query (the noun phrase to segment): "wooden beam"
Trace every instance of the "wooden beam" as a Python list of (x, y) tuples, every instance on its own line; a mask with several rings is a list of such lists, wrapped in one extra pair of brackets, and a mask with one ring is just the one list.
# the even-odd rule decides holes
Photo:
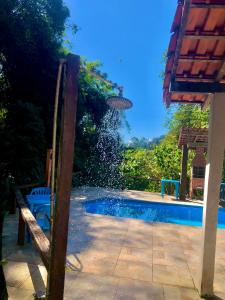
[(195, 100), (191, 101), (178, 99), (176, 100), (171, 99), (171, 103), (190, 104), (190, 105), (195, 104), (203, 104), (203, 102), (201, 101), (197, 101)]
[(194, 62), (209, 63), (222, 63), (220, 62), (224, 60), (223, 59), (221, 56), (221, 59), (212, 59), (214, 58), (210, 59), (201, 58), (189, 57), (184, 57), (186, 58), (179, 57), (179, 62)]
[(218, 72), (216, 79), (216, 81), (220, 82), (224, 77), (225, 75), (225, 61), (224, 61), (219, 71)]
[(202, 39), (221, 40), (225, 40), (225, 35), (208, 34), (190, 34), (186, 33), (184, 36), (184, 38), (186, 38), (194, 40), (199, 39), (197, 40)]
[(21, 245), (24, 242), (25, 226), (22, 222), (22, 219), (27, 226), (27, 227), (30, 233), (36, 247), (40, 254), (42, 260), (47, 270), (49, 266), (49, 255), (50, 243), (48, 239), (38, 224), (36, 220), (30, 210), (26, 204), (20, 191), (16, 186), (15, 190), (15, 193), (18, 205), (20, 210), (20, 219), (19, 217), (20, 231), (22, 227), (22, 231), (20, 232), (20, 236), (18, 236), (18, 241)]
[(49, 275), (49, 283), (48, 300), (62, 300), (64, 292), (65, 265), (66, 261), (67, 240), (68, 232), (69, 213), (71, 186), (74, 154), (75, 132), (76, 116), (78, 92), (78, 77), (80, 65), (80, 61), (79, 56), (71, 55), (71, 54), (67, 56), (65, 89), (63, 111), (62, 120), (60, 154), (59, 158), (57, 184), (55, 215), (53, 226), (53, 232), (51, 248), (51, 257)]
[(186, 199), (187, 183), (187, 172), (188, 154), (188, 149), (187, 145), (183, 145), (182, 148), (182, 157), (181, 172), (180, 195), (180, 200), (184, 201)]
[(225, 143), (225, 93), (216, 93), (211, 104), (209, 124), (208, 150), (207, 153), (207, 161), (205, 177), (204, 196), (203, 221), (203, 233), (202, 246), (200, 274), (201, 281), (200, 282), (200, 295), (205, 298), (213, 296), (213, 287), (215, 264), (216, 240), (217, 228), (220, 187), (222, 177)]
[(204, 8), (209, 9), (213, 8), (216, 9), (214, 8), (219, 9), (225, 9), (225, 5), (221, 4), (209, 4), (203, 3), (205, 4), (191, 4), (191, 8), (200, 8), (200, 9)]
[(207, 148), (208, 144), (207, 142), (189, 142), (187, 145), (189, 149), (194, 149), (198, 147)]
[(177, 75), (176, 77), (176, 81), (179, 82), (183, 82), (200, 83), (214, 83), (215, 79), (215, 78), (211, 76), (207, 76), (201, 75), (202, 76), (185, 75)]
[(225, 92), (225, 84), (223, 84), (216, 82), (211, 83), (197, 82), (178, 82), (173, 79), (171, 81), (171, 92), (180, 92), (180, 93), (184, 92), (188, 92), (191, 94), (195, 92), (199, 94), (204, 93), (210, 93), (212, 94), (217, 93), (221, 93)]
[(209, 106), (213, 98), (213, 94), (208, 94), (208, 95), (203, 105), (202, 106), (202, 110), (206, 110)]

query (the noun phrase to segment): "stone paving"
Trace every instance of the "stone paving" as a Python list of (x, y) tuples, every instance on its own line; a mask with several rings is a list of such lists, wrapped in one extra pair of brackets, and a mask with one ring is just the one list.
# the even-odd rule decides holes
[[(198, 278), (201, 240), (201, 228), (162, 223), (151, 223), (133, 219), (126, 219), (97, 215), (85, 214), (80, 204), (83, 200), (96, 198), (110, 194), (118, 195), (119, 192), (88, 188), (72, 193), (71, 201), (69, 235), (68, 242), (64, 300), (81, 299), (87, 300), (97, 299), (123, 299), (140, 300), (144, 299), (169, 300), (195, 300), (200, 299), (196, 289), (199, 282)], [(4, 254), (8, 262), (4, 267), (10, 299), (21, 300), (33, 299), (32, 293), (44, 290), (46, 282), (46, 270), (32, 244), (21, 247), (16, 246), (17, 228), (17, 215), (6, 217), (4, 243)], [(214, 288), (217, 299), (225, 299), (225, 230), (218, 229), (215, 280)], [(161, 195), (134, 191), (120, 192), (120, 196), (146, 200), (162, 201)], [(163, 201), (175, 201), (170, 197), (166, 197)]]

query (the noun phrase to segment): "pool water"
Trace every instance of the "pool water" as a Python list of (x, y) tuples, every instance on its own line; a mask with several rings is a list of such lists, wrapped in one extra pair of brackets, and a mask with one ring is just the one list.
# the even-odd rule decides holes
[[(84, 208), (87, 213), (113, 216), (127, 218), (133, 218), (151, 222), (162, 222), (179, 224), (191, 226), (202, 226), (202, 216), (203, 208), (200, 206), (189, 205), (173, 204), (154, 202), (150, 202), (137, 200), (106, 198), (101, 199), (86, 201), (82, 204)], [(225, 228), (225, 208), (218, 208), (218, 228)]]

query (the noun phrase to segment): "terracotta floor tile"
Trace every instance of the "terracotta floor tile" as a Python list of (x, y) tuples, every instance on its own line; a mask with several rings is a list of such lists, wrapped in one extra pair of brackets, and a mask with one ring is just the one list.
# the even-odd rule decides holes
[(118, 277), (122, 277), (131, 279), (135, 279), (140, 280), (152, 282), (152, 265), (151, 263), (136, 261), (120, 260), (119, 259), (115, 268), (114, 275), (114, 276)]
[(8, 286), (14, 287), (18, 287), (23, 284), (25, 280), (29, 278), (29, 277), (33, 271), (32, 266), (27, 264), (28, 263), (21, 262), (17, 262), (7, 261), (9, 262), (4, 265), (4, 272), (6, 280)]
[(44, 292), (46, 287), (47, 281), (47, 271), (45, 267), (43, 266), (34, 265), (30, 265), (29, 268), (31, 272), (31, 276), (28, 277), (19, 287), (19, 288), (24, 289), (32, 290), (36, 292), (40, 291)]
[(119, 300), (164, 300), (163, 289), (161, 285), (151, 283), (141, 282), (143, 281), (124, 279), (120, 279), (119, 284), (117, 290), (116, 299)]
[(90, 299), (108, 299), (110, 300), (115, 298), (117, 285), (119, 280), (114, 277), (108, 276), (103, 276), (86, 273), (70, 272), (66, 274), (64, 298), (65, 299), (85, 299), (83, 300)]
[(197, 291), (193, 289), (184, 288), (180, 287), (166, 286), (164, 286), (164, 292), (165, 300), (201, 300), (201, 299)]
[(217, 292), (225, 293), (225, 283), (224, 285), (225, 279), (225, 274), (223, 273), (215, 273), (214, 287), (214, 291)]
[(79, 270), (83, 272), (87, 272), (99, 274), (112, 274), (113, 271), (120, 253), (120, 248), (118, 247), (113, 247), (109, 249), (107, 250), (109, 251), (102, 251), (98, 249), (88, 249), (78, 254), (74, 253), (67, 256), (67, 260), (69, 265), (70, 265), (71, 269)]
[[(154, 299), (159, 300), (164, 299), (162, 284), (164, 284), (165, 299), (199, 300), (194, 287), (193, 280), (197, 288), (199, 281), (199, 271), (202, 237), (202, 228), (165, 223), (153, 223), (135, 219), (126, 219), (85, 213), (80, 201), (87, 199), (95, 199), (100, 197), (117, 196), (118, 192), (100, 189), (86, 188), (73, 193), (70, 214), (68, 245), (68, 255), (66, 267), (66, 278), (65, 299), (91, 299), (98, 300), (105, 299), (109, 300), (118, 299)], [(24, 247), (16, 246), (18, 219), (18, 214), (13, 216), (7, 216), (4, 231), (4, 252), (9, 262), (4, 267), (8, 285), (14, 300), (26, 300), (31, 299), (33, 290), (43, 289), (46, 282), (46, 272), (43, 266), (39, 268), (37, 265), (40, 261), (33, 250), (31, 244)], [(215, 275), (214, 287), (218, 297), (225, 300), (225, 229), (218, 229), (217, 240)], [(159, 195), (136, 191), (124, 191), (118, 193), (125, 197), (138, 198), (147, 200), (162, 201)], [(168, 196), (164, 201), (172, 201)], [(28, 265), (26, 262), (33, 263)]]
[(150, 234), (148, 234), (144, 232), (139, 232), (135, 234), (130, 234), (128, 231), (128, 233), (124, 238), (123, 246), (131, 247), (136, 248), (143, 248), (152, 249), (153, 244), (152, 240), (152, 236), (150, 232)]
[(33, 293), (35, 293), (31, 290), (26, 290), (18, 288), (14, 288), (10, 287), (8, 289), (9, 300), (34, 300)]
[(133, 261), (140, 262), (145, 262), (148, 264), (152, 264), (152, 249), (141, 248), (123, 247), (121, 250), (119, 257), (119, 260)]
[(181, 253), (183, 252), (175, 253), (171, 248), (169, 252), (169, 249), (163, 249), (165, 250), (160, 249), (156, 250), (153, 250), (153, 264), (164, 265), (171, 266), (176, 265), (180, 267), (186, 267), (186, 260), (184, 254)]
[(194, 288), (194, 285), (188, 269), (189, 268), (185, 267), (180, 268), (174, 265), (174, 266), (157, 265), (153, 265), (153, 282), (175, 285), (179, 286), (186, 287)]

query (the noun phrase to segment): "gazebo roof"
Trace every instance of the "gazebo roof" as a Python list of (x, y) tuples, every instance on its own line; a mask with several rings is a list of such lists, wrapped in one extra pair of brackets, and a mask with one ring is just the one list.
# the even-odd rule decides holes
[(202, 147), (207, 148), (208, 140), (208, 129), (206, 128), (193, 128), (185, 127), (180, 130), (178, 145), (180, 147), (182, 147), (184, 145), (188, 145), (189, 149), (196, 149), (196, 147)]
[(171, 102), (180, 103), (198, 103), (203, 104), (208, 100), (210, 95), (216, 92), (225, 92), (225, 0), (178, 0), (178, 4), (171, 30), (172, 35), (170, 41), (167, 54), (167, 60), (164, 83), (164, 101), (168, 107)]

